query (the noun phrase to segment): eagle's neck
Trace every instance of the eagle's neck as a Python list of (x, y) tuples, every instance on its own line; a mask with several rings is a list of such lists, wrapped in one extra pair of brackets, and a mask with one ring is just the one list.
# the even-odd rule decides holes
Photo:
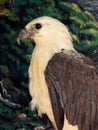
[(46, 113), (56, 129), (57, 130), (57, 128), (53, 114), (50, 98), (48, 91), (48, 89), (47, 85), (45, 81), (45, 77), (44, 72), (49, 60), (50, 60), (54, 52), (55, 51), (50, 51), (52, 50), (48, 48), (48, 45), (47, 47), (43, 46), (43, 47), (36, 46), (33, 52), (31, 61), (29, 69), (29, 80), (30, 78), (29, 85), (29, 89), (31, 96), (33, 99), (33, 101), (31, 103), (31, 109), (37, 108), (36, 109), (38, 110), (38, 114), (41, 115), (42, 113)]
[(60, 43), (54, 43), (56, 42), (47, 44), (42, 44), (38, 45), (40, 44), (36, 45), (36, 46), (33, 52), (32, 56), (32, 60), (33, 64), (32, 62), (33, 66), (36, 66), (34, 67), (39, 68), (39, 73), (42, 72), (44, 73), (46, 67), (49, 61), (55, 53), (58, 53), (62, 51), (65, 53), (69, 53), (71, 51), (75, 51), (75, 50), (71, 44), (66, 43), (66, 46), (65, 43), (61, 42), (63, 43), (58, 42)]
[[(59, 44), (55, 45), (51, 44), (52, 45), (45, 44), (47, 45), (41, 46), (43, 45), (39, 46), (39, 45), (35, 47), (33, 52), (31, 61), (29, 69), (29, 79), (32, 79), (33, 83), (36, 84), (35, 81), (36, 83), (38, 78), (40, 82), (41, 81), (45, 80), (44, 71), (45, 73), (46, 66), (47, 66), (49, 61), (55, 53), (59, 53), (59, 52), (63, 51), (63, 53), (69, 53), (71, 51), (75, 51), (73, 47), (69, 46), (67, 47), (66, 48), (64, 44)], [(32, 86), (38, 87), (40, 86), (41, 88), (41, 85), (40, 84), (42, 84), (42, 88), (43, 90), (43, 82), (41, 82), (41, 83), (38, 84), (40, 85), (34, 85)], [(32, 89), (31, 86), (30, 89)]]
[[(57, 130), (56, 124), (54, 119), (51, 103), (48, 91), (48, 88), (45, 80), (45, 76), (44, 73), (47, 65), (49, 61), (52, 57), (54, 54), (59, 52), (63, 49), (65, 49), (64, 45), (60, 46), (61, 45), (57, 45), (56, 47), (51, 45), (49, 46), (47, 45), (49, 44), (42, 46), (36, 46), (33, 52), (31, 61), (29, 69), (29, 80), (30, 78), (29, 87), (30, 93), (33, 99), (33, 101), (31, 105), (32, 110), (33, 108), (37, 108), (38, 110), (39, 115), (41, 115), (41, 113), (46, 113), (49, 117), (49, 118), (52, 122), (54, 126), (56, 129)], [(67, 48), (66, 50), (68, 51), (69, 49)]]

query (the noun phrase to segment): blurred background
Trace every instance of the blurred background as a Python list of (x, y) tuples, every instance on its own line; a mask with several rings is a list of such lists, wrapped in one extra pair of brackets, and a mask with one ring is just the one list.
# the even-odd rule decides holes
[[(70, 32), (73, 39), (74, 46), (78, 52), (80, 52), (89, 57), (93, 60), (98, 64), (98, 8), (98, 1), (96, 0), (60, 0), (23, 0), (25, 1), (17, 0), (0, 0), (0, 125), (0, 130), (33, 130), (34, 127), (42, 127), (47, 128), (52, 127), (51, 124), (46, 116), (44, 114), (42, 119), (37, 116), (37, 112), (35, 111), (31, 112), (29, 107), (29, 103), (31, 99), (31, 98), (28, 91), (28, 68), (30, 61), (31, 55), (33, 51), (34, 47), (34, 42), (33, 44), (30, 40), (26, 40), (22, 41), (21, 46), (18, 45), (16, 40), (18, 33), (27, 23), (31, 21), (35, 18), (45, 15), (53, 17), (58, 19), (64, 23), (68, 28)], [(46, 120), (47, 118), (47, 122), (45, 122)]]

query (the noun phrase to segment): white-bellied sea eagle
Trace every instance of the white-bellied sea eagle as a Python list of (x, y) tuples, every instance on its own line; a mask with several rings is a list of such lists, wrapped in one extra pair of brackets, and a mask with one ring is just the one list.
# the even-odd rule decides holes
[(29, 68), (29, 91), (32, 98), (31, 105), (32, 110), (37, 109), (39, 115), (46, 113), (51, 122), (55, 130), (98, 130), (98, 67), (93, 61), (82, 54), (79, 53), (74, 49), (71, 36), (66, 26), (58, 20), (47, 16), (43, 16), (35, 19), (26, 25), (24, 29), (21, 30), (17, 38), (18, 42), (21, 40), (29, 38), (35, 42), (35, 47), (32, 56)]

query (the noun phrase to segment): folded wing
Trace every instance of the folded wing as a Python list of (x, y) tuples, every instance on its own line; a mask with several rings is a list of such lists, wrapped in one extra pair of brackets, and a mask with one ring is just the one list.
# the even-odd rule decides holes
[(59, 130), (61, 130), (63, 126), (64, 116), (64, 112), (66, 116), (69, 123), (70, 124), (74, 126), (74, 125), (78, 125), (79, 130), (98, 130), (98, 67), (88, 58), (83, 55), (76, 52), (62, 53), (63, 52), (55, 54), (49, 62), (46, 69), (45, 73), (45, 77), (48, 88), (52, 106), (53, 111), (56, 123)]

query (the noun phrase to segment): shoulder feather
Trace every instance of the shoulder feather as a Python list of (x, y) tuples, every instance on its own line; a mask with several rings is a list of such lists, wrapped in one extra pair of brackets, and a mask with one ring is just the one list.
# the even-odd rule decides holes
[[(67, 118), (69, 123), (73, 125), (78, 125), (79, 130), (97, 130), (98, 128), (98, 70), (97, 72), (98, 67), (95, 65), (93, 61), (83, 55), (76, 52), (71, 52), (67, 53), (59, 53), (55, 54), (49, 62), (46, 69), (45, 74), (46, 82), (49, 89), (49, 92), (52, 105), (54, 114), (57, 124), (60, 123), (61, 116), (59, 112), (63, 110), (62, 114), (64, 112)], [(62, 126), (59, 126), (58, 124), (58, 129), (61, 129)]]

